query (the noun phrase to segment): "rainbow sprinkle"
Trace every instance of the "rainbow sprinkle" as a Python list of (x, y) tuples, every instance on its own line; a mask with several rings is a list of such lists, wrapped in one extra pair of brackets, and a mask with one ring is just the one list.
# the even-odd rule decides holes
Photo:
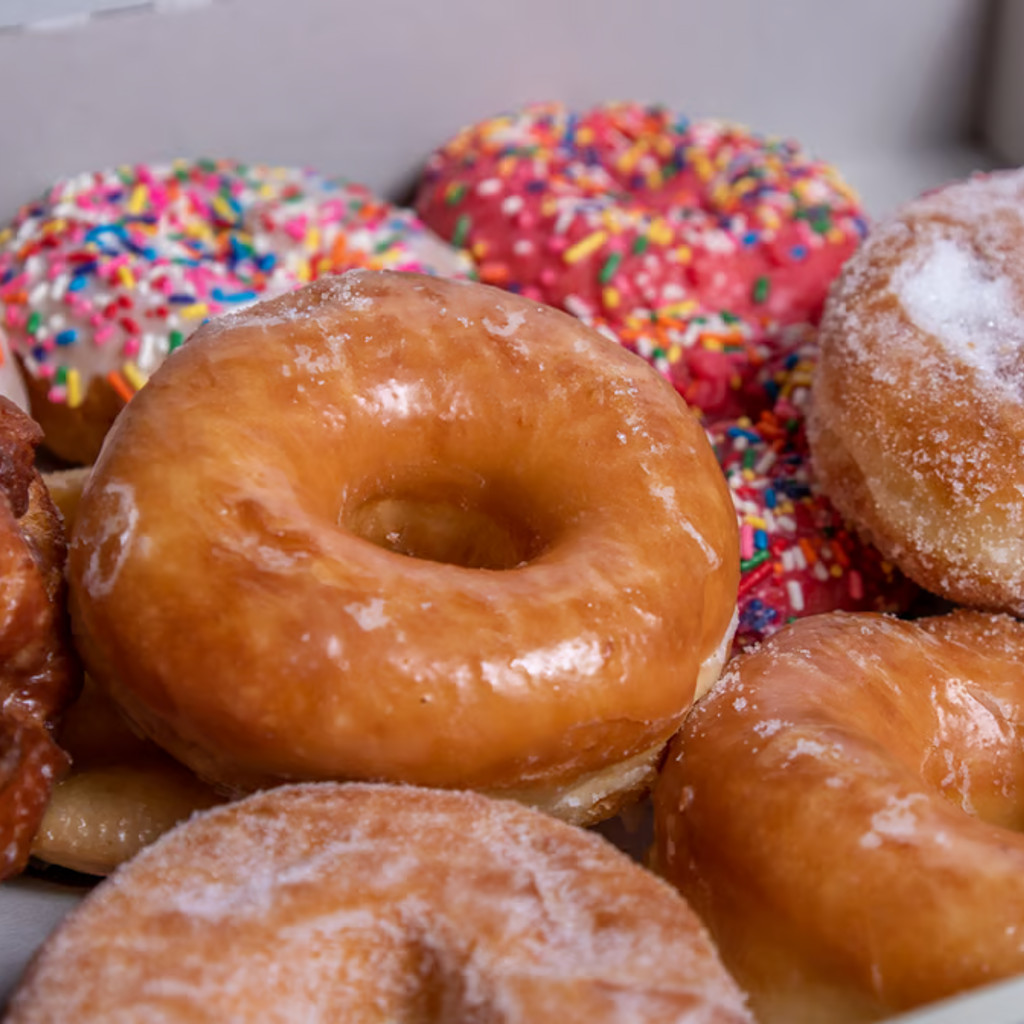
[(141, 388), (159, 365), (206, 318), (351, 267), (416, 271), (472, 277), (472, 263), (433, 235), (412, 213), (386, 204), (363, 186), (332, 181), (305, 169), (245, 165), (227, 160), (178, 161), (164, 167), (124, 166), (59, 182), (37, 201), (26, 205), (0, 234), (0, 323), (27, 372), (48, 381), (50, 401), (76, 406), (83, 401), (92, 378), (102, 376), (126, 402)]
[(805, 434), (805, 412), (816, 353), (814, 333), (804, 332), (788, 351), (761, 370), (760, 385), (762, 399), (769, 404), (757, 416), (718, 421), (709, 428), (709, 436), (723, 470), (737, 513), (740, 535), (741, 577), (739, 588), (740, 621), (735, 642), (740, 647), (759, 641), (799, 616), (837, 610), (906, 611), (918, 590), (873, 548), (850, 531), (829, 501), (816, 489)]
[(830, 165), (811, 159), (795, 142), (758, 136), (737, 125), (716, 121), (690, 121), (659, 106), (620, 103), (577, 114), (559, 104), (536, 104), (466, 128), (430, 158), (418, 193), (417, 208), (426, 223), (479, 260), (481, 280), (565, 309), (609, 334), (649, 360), (710, 418), (739, 414), (735, 393), (778, 348), (780, 334), (791, 324), (817, 322), (829, 283), (867, 231), (857, 198)]

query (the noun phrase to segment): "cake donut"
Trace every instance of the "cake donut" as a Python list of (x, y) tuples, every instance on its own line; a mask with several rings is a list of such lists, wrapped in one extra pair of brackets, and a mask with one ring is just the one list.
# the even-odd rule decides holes
[(1010, 171), (959, 182), (912, 201), (875, 229), (836, 283), (821, 327), (821, 352), (809, 422), (811, 447), (821, 483), (844, 516), (919, 585), (957, 603), (1024, 614), (1024, 467), (1020, 455), (1024, 437), (1024, 374), (1019, 354), (1024, 343), (1024, 171)]
[(26, 864), (32, 839), (38, 827), (55, 781), (67, 766), (67, 759), (52, 734), (61, 714), (75, 695), (80, 676), (68, 644), (63, 573), (66, 550), (62, 522), (34, 465), (35, 448), (42, 436), (38, 426), (6, 398), (0, 398), (0, 880), (19, 872)]
[(717, 679), (734, 631), (738, 532), (730, 498), (703, 429), (673, 389), (643, 361), (561, 312), (495, 288), (420, 275), (358, 270), (208, 323), (162, 367), (119, 417), (81, 495), (69, 558), (72, 617), (79, 648), (90, 673), (139, 728), (204, 778), (229, 789), (251, 789), (283, 779), (364, 779), (488, 790), (534, 802), (573, 821), (598, 820), (647, 787), (664, 746), (693, 700)]
[(207, 317), (298, 286), (320, 276), (357, 266), (466, 275), (470, 263), (430, 233), (411, 213), (388, 205), (361, 185), (337, 183), (305, 169), (247, 165), (225, 160), (178, 161), (162, 166), (134, 165), (63, 180), (22, 210), (0, 236), (0, 320), (24, 372), (34, 417), (43, 425), (47, 447), (70, 462), (91, 463), (115, 414), (145, 382), (154, 369)]
[(1009, 617), (961, 609), (948, 615), (908, 622), (865, 612), (805, 618), (735, 659), (713, 692), (694, 709), (671, 748), (655, 792), (655, 865), (689, 899), (710, 928), (726, 965), (749, 994), (761, 1024), (874, 1020), (1024, 971), (1024, 838), (1020, 833), (1024, 720), (1024, 625)]
[(724, 970), (695, 915), (673, 890), (598, 836), (513, 803), (472, 794), (400, 787), (320, 783), (278, 788), (196, 816), (137, 857), (91, 894), (46, 942), (11, 1001), (7, 1024), (67, 1021), (161, 1020), (164, 1024), (256, 1020), (270, 1022), (418, 1020), (620, 1024), (751, 1024), (742, 995)]
[(735, 643), (741, 648), (760, 641), (796, 618), (837, 610), (908, 611), (919, 590), (874, 548), (850, 529), (817, 484), (805, 435), (805, 416), (816, 360), (816, 331), (803, 330), (790, 337), (787, 348), (758, 372), (746, 398), (749, 408), (761, 410), (758, 416), (719, 420), (707, 429), (730, 490), (739, 522), (741, 577), (738, 590), (739, 619)]
[(740, 413), (736, 395), (748, 377), (775, 349), (780, 329), (791, 323), (816, 322), (831, 280), (866, 232), (865, 216), (853, 193), (831, 166), (811, 158), (794, 142), (758, 136), (737, 125), (711, 120), (691, 121), (660, 106), (620, 103), (575, 113), (557, 102), (534, 105), (466, 127), (428, 159), (415, 205), (425, 222), (454, 245), (470, 251), (479, 266), (480, 279), (559, 307), (611, 332), (670, 378), (688, 402), (713, 417)]

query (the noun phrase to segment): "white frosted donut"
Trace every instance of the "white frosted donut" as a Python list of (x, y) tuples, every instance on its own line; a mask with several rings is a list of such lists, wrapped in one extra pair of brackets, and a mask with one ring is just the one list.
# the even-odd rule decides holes
[(326, 274), (358, 266), (459, 275), (469, 272), (470, 262), (425, 229), (412, 213), (387, 204), (361, 185), (336, 182), (304, 169), (242, 164), (225, 160), (177, 161), (164, 166), (127, 166), (59, 181), (38, 200), (26, 205), (0, 236), (0, 328), (6, 329), (25, 376), (34, 417), (43, 425), (47, 447), (69, 461), (91, 463), (115, 414), (167, 356), (208, 317), (293, 288)]

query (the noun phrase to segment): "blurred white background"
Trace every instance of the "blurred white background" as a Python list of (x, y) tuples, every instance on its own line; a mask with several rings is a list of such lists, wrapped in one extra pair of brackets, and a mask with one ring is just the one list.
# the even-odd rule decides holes
[(995, 0), (873, 0), (839, 4), (810, 0), (593, 0), (584, 8), (567, 0), (521, 0), (511, 5), (465, 0), (387, 0), (359, 4), (322, 0), (0, 0), (0, 80), (6, 100), (0, 109), (0, 218), (59, 177), (124, 161), (154, 161), (179, 156), (230, 156), (253, 161), (304, 164), (367, 184), (392, 198), (402, 195), (428, 152), (462, 125), (531, 100), (557, 97), (579, 107), (611, 99), (657, 100), (688, 114), (732, 118), (769, 133), (795, 136), (817, 154), (839, 164), (876, 214), (922, 188), (992, 162), (982, 145), (998, 8)]

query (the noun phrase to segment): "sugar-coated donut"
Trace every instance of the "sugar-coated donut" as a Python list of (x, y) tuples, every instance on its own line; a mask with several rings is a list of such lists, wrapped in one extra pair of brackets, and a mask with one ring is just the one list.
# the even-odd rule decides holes
[(907, 611), (918, 594), (917, 589), (872, 546), (847, 527), (830, 501), (820, 491), (809, 456), (805, 433), (805, 412), (816, 359), (815, 331), (808, 331), (791, 338), (788, 347), (760, 370), (746, 399), (751, 409), (761, 408), (759, 416), (716, 421), (707, 430), (731, 492), (739, 521), (741, 573), (738, 595), (739, 619), (735, 642), (742, 647), (761, 640), (796, 618), (837, 610)]
[(0, 398), (0, 879), (18, 873), (26, 863), (32, 838), (38, 827), (54, 782), (67, 766), (67, 758), (54, 739), (53, 730), (65, 707), (74, 696), (80, 678), (68, 642), (63, 574), (66, 550), (63, 524), (34, 465), (35, 449), (42, 437), (38, 425), (6, 398)]
[(865, 233), (864, 215), (852, 192), (832, 167), (810, 157), (794, 142), (754, 135), (740, 126), (712, 120), (691, 121), (662, 107), (620, 102), (576, 114), (558, 103), (537, 104), (465, 128), (429, 159), (415, 205), (428, 226), (474, 255), (482, 280), (558, 306), (596, 325), (604, 325), (668, 376), (689, 402), (712, 416), (739, 414), (735, 396), (748, 376), (774, 349), (781, 326), (818, 319), (828, 285)]
[(209, 781), (244, 789), (283, 779), (351, 778), (485, 789), (535, 802), (573, 821), (597, 820), (648, 785), (661, 750), (689, 706), (718, 677), (735, 627), (738, 533), (729, 495), (701, 426), (670, 386), (644, 362), (563, 313), (495, 288), (419, 275), (358, 271), (208, 323), (158, 371), (117, 420), (81, 497), (68, 562), (75, 633), (88, 670), (142, 730)]
[(672, 747), (655, 792), (656, 867), (681, 889), (707, 923), (727, 965), (748, 993), (761, 1024), (841, 1024), (878, 1018), (1024, 971), (1024, 836), (1020, 835), (1024, 721), (1024, 625), (1006, 616), (964, 611), (912, 622), (871, 614), (834, 614), (801, 620), (733, 661), (717, 687), (694, 709)]
[(723, 968), (696, 917), (676, 892), (599, 837), (523, 807), (474, 794), (399, 787), (323, 784), (281, 787), (197, 816), (145, 851), (90, 895), (45, 944), (12, 999), (7, 1024), (144, 1020), (168, 1024), (258, 1020), (262, 1022), (434, 1020), (450, 1023), (563, 1021), (567, 1024), (751, 1024), (743, 998)]
[(0, 328), (7, 331), (26, 378), (33, 414), (44, 428), (46, 446), (72, 462), (92, 462), (113, 417), (167, 355), (210, 315), (354, 266), (458, 274), (468, 273), (470, 263), (426, 230), (410, 212), (392, 207), (360, 185), (336, 183), (308, 170), (241, 164), (225, 160), (177, 161), (165, 166), (127, 166), (57, 182), (42, 198), (25, 206), (0, 236)]
[(830, 298), (821, 332), (821, 353), (809, 422), (812, 451), (822, 483), (843, 515), (918, 584), (955, 602), (1024, 614), (1024, 371), (1020, 356), (1024, 339), (1024, 170), (963, 181), (915, 200), (874, 229), (861, 251), (850, 261)]

